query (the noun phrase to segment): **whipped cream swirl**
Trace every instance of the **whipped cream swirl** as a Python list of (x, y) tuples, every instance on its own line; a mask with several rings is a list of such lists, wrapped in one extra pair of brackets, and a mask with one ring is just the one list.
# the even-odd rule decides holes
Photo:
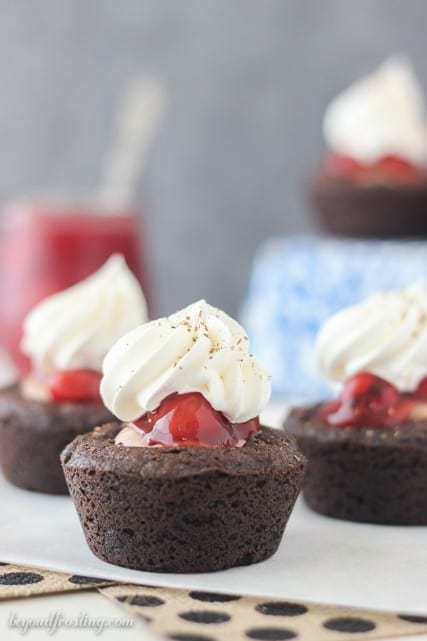
[(387, 155), (397, 155), (415, 164), (424, 164), (427, 160), (427, 119), (423, 93), (411, 66), (405, 58), (393, 57), (388, 60), (370, 75), (357, 81), (333, 100), (326, 112), (323, 125), (324, 135), (328, 146), (337, 153), (349, 156), (363, 163), (370, 164)]
[(413, 392), (419, 383), (427, 374), (427, 287), (423, 282), (403, 290), (377, 294), (357, 305), (345, 309), (329, 319), (322, 328), (318, 336), (316, 346), (316, 360), (321, 373), (332, 382), (342, 383), (348, 378), (362, 371), (367, 371), (381, 377), (394, 385), (402, 392)]
[(145, 299), (137, 279), (127, 267), (124, 257), (120, 255), (113, 255), (98, 271), (79, 283), (59, 293), (45, 299), (35, 306), (25, 320), (21, 348), (31, 359), (35, 369), (44, 373), (69, 369), (86, 369), (101, 370), (103, 358), (113, 343), (126, 333), (147, 320), (147, 308)]
[(147, 323), (130, 332), (115, 344), (105, 358), (103, 365), (103, 377), (100, 389), (103, 400), (108, 409), (122, 421), (134, 421), (147, 412), (156, 409), (165, 398), (173, 393), (200, 392), (215, 409), (221, 412), (233, 423), (245, 422), (259, 415), (269, 400), (270, 394), (270, 380), (266, 372), (249, 352), (247, 335), (239, 324), (223, 312), (201, 300), (170, 316)]

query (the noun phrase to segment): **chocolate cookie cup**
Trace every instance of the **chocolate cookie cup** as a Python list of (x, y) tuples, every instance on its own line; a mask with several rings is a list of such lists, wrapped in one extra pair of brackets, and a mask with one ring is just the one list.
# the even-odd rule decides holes
[(427, 236), (427, 182), (405, 185), (382, 184), (372, 185), (358, 185), (350, 181), (319, 174), (309, 185), (309, 195), (313, 212), (319, 227), (333, 234), (354, 237), (380, 237)]
[(68, 492), (60, 462), (60, 453), (75, 437), (90, 430), (99, 423), (111, 420), (111, 413), (100, 403), (49, 403), (23, 398), (17, 385), (0, 392), (0, 465), (6, 479), (20, 488), (52, 494), (67, 494)]
[(123, 425), (107, 424), (75, 439), (62, 453), (61, 458), (68, 487), (75, 504), (88, 545), (95, 555), (112, 564), (140, 570), (183, 573), (207, 572), (256, 563), (268, 558), (276, 551), (300, 489), (306, 462), (292, 440), (279, 431), (264, 427), (247, 441), (243, 447), (129, 447), (115, 444), (114, 440)]
[(285, 430), (295, 438), (300, 448), (309, 460), (303, 488), (303, 496), (309, 507), (322, 514), (340, 519), (378, 524), (399, 525), (427, 525), (427, 421), (409, 421), (393, 427), (335, 427), (322, 423), (317, 416), (319, 405), (293, 409), (286, 421)]

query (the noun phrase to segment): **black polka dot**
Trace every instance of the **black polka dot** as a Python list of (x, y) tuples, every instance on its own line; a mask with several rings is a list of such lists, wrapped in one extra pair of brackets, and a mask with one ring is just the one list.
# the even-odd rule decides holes
[(15, 586), (33, 584), (40, 582), (44, 580), (43, 576), (39, 574), (31, 572), (11, 572), (0, 575), (0, 585), (17, 585)]
[(167, 637), (174, 641), (216, 641), (213, 637), (203, 635), (187, 633), (179, 633), (175, 634), (171, 634)]
[(252, 628), (246, 631), (246, 636), (251, 639), (262, 641), (284, 641), (298, 637), (294, 631), (284, 628), (262, 627), (255, 627), (257, 628)]
[(265, 615), (278, 616), (290, 616), (290, 617), (302, 615), (308, 612), (307, 607), (301, 604), (281, 601), (273, 601), (269, 602), (265, 602), (257, 605), (255, 609), (259, 612)]
[(354, 617), (342, 617), (340, 618), (333, 618), (328, 620), (323, 623), (323, 626), (328, 629), (345, 633), (359, 633), (372, 631), (376, 628), (376, 624), (372, 621)]
[(124, 602), (132, 595), (119, 595), (114, 598), (119, 602)]
[(189, 594), (191, 598), (199, 601), (206, 602), (218, 602), (223, 603), (238, 600), (242, 598), (237, 595), (224, 594), (199, 591), (191, 591)]
[(93, 577), (89, 577), (80, 575), (72, 575), (68, 580), (72, 583), (78, 585), (95, 584), (108, 582), (104, 579), (102, 579)]
[(227, 622), (231, 619), (230, 615), (224, 612), (211, 611), (207, 610), (203, 610), (201, 611), (189, 611), (179, 614), (180, 618), (194, 623), (207, 624), (215, 624)]
[(427, 624), (427, 617), (423, 616), (415, 615), (405, 615), (401, 614), (397, 616), (403, 620), (408, 622), (420, 624)]
[(155, 596), (138, 594), (133, 596), (130, 601), (130, 604), (142, 607), (156, 607), (160, 606), (164, 604), (163, 600)]

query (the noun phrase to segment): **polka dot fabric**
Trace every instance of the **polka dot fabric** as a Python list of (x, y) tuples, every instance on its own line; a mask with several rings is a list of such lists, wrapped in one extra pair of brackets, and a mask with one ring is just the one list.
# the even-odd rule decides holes
[(127, 585), (117, 585), (100, 589), (100, 592), (125, 608), (128, 613), (139, 616), (164, 638), (174, 641), (281, 641), (293, 639), (304, 641), (362, 640), (419, 634), (427, 631), (427, 617), (383, 613), (357, 609), (332, 607), (315, 604), (270, 600), (237, 595), (217, 594), (206, 592), (165, 589), (156, 587)]
[(404, 614), (391, 614), (355, 609), (333, 607), (314, 604), (263, 599), (231, 594), (217, 594), (209, 592), (165, 589), (156, 587), (117, 584), (97, 578), (87, 576), (64, 574), (10, 564), (0, 563), (0, 599), (10, 599), (52, 593), (96, 589), (103, 595), (126, 609), (128, 613), (143, 621), (166, 640), (181, 641), (283, 641), (293, 639), (301, 641), (364, 640), (427, 633), (427, 616)]
[(112, 582), (89, 577), (85, 577), (78, 575), (72, 575), (53, 572), (10, 564), (0, 563), (0, 600), (54, 593), (68, 592), (102, 586), (111, 585)]

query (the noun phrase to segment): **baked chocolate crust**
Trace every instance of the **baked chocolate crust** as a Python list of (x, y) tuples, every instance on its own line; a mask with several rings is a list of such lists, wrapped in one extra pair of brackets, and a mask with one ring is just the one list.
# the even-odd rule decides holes
[(427, 182), (407, 185), (358, 185), (349, 181), (320, 174), (309, 184), (309, 194), (320, 227), (334, 234), (353, 237), (378, 237), (427, 236)]
[(76, 436), (90, 430), (101, 422), (111, 420), (111, 414), (101, 404), (47, 403), (26, 399), (21, 395), (18, 386), (0, 391), (0, 465), (7, 480), (20, 488), (52, 494), (67, 494), (68, 492), (60, 462), (60, 453)]
[(294, 436), (299, 446), (309, 461), (303, 489), (304, 499), (313, 510), (332, 517), (353, 521), (395, 525), (427, 525), (427, 422), (409, 421), (394, 427), (335, 427), (324, 425), (317, 417), (318, 405), (293, 409), (285, 422), (285, 431)]
[(241, 448), (198, 448), (128, 447), (114, 444), (114, 438), (122, 426), (115, 424), (107, 424), (86, 435), (77, 437), (64, 451), (61, 458), (70, 493), (74, 501), (89, 547), (95, 555), (110, 563), (135, 569), (162, 572), (206, 572), (259, 562), (269, 557), (276, 551), (300, 489), (305, 467), (305, 460), (293, 441), (277, 430), (264, 428)]

